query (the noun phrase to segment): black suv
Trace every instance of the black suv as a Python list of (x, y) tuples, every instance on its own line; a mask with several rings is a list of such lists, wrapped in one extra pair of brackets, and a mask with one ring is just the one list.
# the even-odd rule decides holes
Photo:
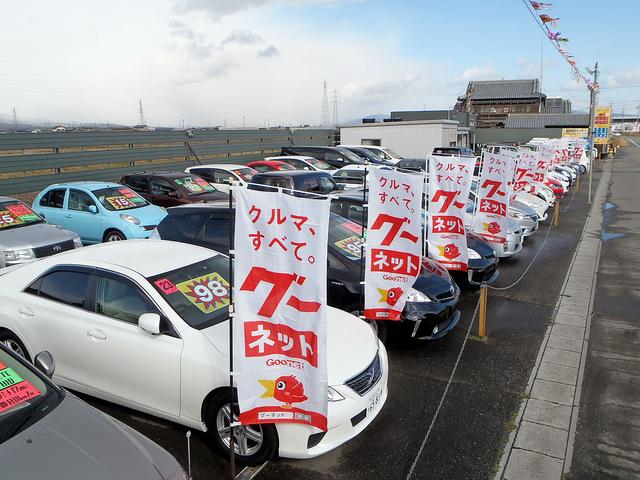
[(283, 171), (258, 173), (253, 176), (249, 185), (250, 189), (265, 191), (274, 191), (280, 188), (297, 196), (305, 196), (303, 192), (315, 193), (325, 195), (335, 191), (344, 189), (344, 184), (337, 183), (329, 172), (319, 171), (295, 170), (297, 171)]
[(342, 147), (316, 146), (287, 146), (281, 148), (281, 155), (309, 156), (324, 161), (335, 168), (339, 168), (353, 164), (363, 164), (368, 163), (364, 159), (347, 149)]
[[(383, 341), (392, 334), (423, 340), (431, 340), (443, 337), (453, 329), (460, 319), (458, 306), (460, 291), (447, 272), (437, 262), (424, 258), (422, 264), (422, 269), (412, 289), (413, 300), (407, 302), (400, 321), (377, 321), (378, 334)], [(331, 214), (328, 239), (327, 301), (329, 305), (356, 314), (360, 311), (361, 288), (360, 275), (362, 239), (361, 228), (357, 223), (335, 214)], [(226, 254), (230, 244), (231, 212), (227, 203), (218, 203), (186, 205), (167, 209), (168, 214), (157, 227), (157, 233), (162, 239), (204, 246)]]

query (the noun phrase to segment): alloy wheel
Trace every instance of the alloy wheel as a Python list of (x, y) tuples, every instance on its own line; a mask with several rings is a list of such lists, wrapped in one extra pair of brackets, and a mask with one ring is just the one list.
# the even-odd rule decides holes
[[(233, 431), (234, 437), (234, 453), (243, 456), (250, 456), (256, 454), (261, 448), (263, 441), (263, 432), (261, 425), (243, 425), (234, 427)], [(230, 425), (231, 421), (238, 422), (238, 417), (235, 411), (233, 414), (233, 420), (231, 420), (231, 409), (229, 404), (225, 404), (218, 412), (216, 418), (216, 427), (220, 438), (226, 447), (230, 449), (230, 444), (231, 430)]]
[(5, 346), (15, 353), (19, 355), (24, 358), (26, 358), (23, 350), (19, 344), (13, 340), (11, 339), (6, 339), (1, 342), (5, 345)]

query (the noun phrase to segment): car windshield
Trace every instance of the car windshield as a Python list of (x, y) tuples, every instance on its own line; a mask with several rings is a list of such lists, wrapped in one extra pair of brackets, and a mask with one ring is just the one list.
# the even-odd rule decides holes
[(18, 200), (10, 200), (6, 201), (0, 201), (0, 231), (16, 228), (43, 222), (43, 219), (30, 208)]
[(117, 186), (119, 187), (111, 187), (94, 190), (92, 192), (103, 206), (108, 210), (113, 211), (128, 210), (143, 207), (149, 204), (144, 199), (128, 187)]
[(394, 151), (390, 149), (385, 147), (386, 148), (382, 148), (383, 151), (393, 158), (398, 159), (402, 159), (403, 157)]
[(0, 347), (0, 444), (13, 437), (21, 431), (37, 421), (52, 410), (54, 406), (58, 404), (62, 398), (62, 393), (44, 380), (22, 362)]
[(232, 170), (233, 173), (237, 175), (240, 179), (246, 182), (248, 182), (256, 172), (254, 169), (248, 168), (241, 168), (243, 169), (238, 169)]
[(274, 162), (273, 165), (276, 169), (283, 171), (290, 170), (296, 170), (296, 167), (284, 162)]
[(180, 187), (184, 188), (188, 195), (198, 195), (213, 192), (217, 190), (208, 182), (202, 178), (194, 175), (191, 175), (173, 179), (173, 182)]
[(322, 160), (317, 159), (310, 157), (309, 158), (305, 158), (305, 161), (320, 170), (332, 170), (335, 168)]
[(229, 277), (229, 261), (227, 257), (222, 255), (216, 255), (205, 260), (167, 272), (147, 278), (147, 279), (163, 297), (183, 320), (192, 327), (200, 330), (219, 323), (228, 318), (228, 306), (230, 302)]
[(346, 148), (344, 148), (336, 147), (340, 154), (352, 161), (358, 163), (362, 163), (362, 158)]
[(350, 260), (355, 261), (360, 261), (363, 243), (362, 236), (362, 227), (356, 222), (340, 216), (336, 214), (331, 214), (329, 228), (329, 246), (333, 251)]

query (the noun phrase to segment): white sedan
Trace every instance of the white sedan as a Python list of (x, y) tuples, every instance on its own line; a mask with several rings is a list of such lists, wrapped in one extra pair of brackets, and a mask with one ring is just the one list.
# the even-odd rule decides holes
[[(229, 347), (228, 300), (216, 309), (199, 309), (186, 292), (192, 281), (204, 275), (217, 276), (222, 291), (228, 271), (228, 258), (214, 251), (197, 246), (164, 241), (131, 240), (82, 248), (28, 264), (6, 268), (0, 274), (0, 341), (28, 359), (41, 350), (49, 350), (57, 360), (55, 380), (63, 386), (196, 429), (209, 432), (215, 444), (227, 454), (229, 447)], [(325, 453), (359, 434), (378, 415), (387, 397), (388, 362), (385, 349), (369, 326), (354, 316), (330, 307), (327, 316), (327, 363), (329, 389), (328, 432), (300, 424), (267, 424), (237, 427), (235, 449), (239, 461), (250, 464), (261, 463), (277, 453), (284, 457), (307, 458)], [(168, 295), (165, 281), (184, 293)]]
[(186, 168), (185, 172), (194, 174), (203, 178), (221, 192), (228, 193), (231, 185), (234, 182), (244, 185), (250, 181), (252, 176), (258, 172), (254, 169), (245, 165), (235, 164), (210, 164), (208, 165), (199, 165)]

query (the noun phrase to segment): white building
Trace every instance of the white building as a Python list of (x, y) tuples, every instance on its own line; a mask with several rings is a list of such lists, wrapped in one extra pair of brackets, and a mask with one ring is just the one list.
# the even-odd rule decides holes
[(351, 126), (340, 127), (340, 143), (346, 145), (375, 145), (389, 148), (406, 158), (422, 158), (431, 153), (435, 147), (450, 146), (469, 146), (469, 128), (459, 127), (458, 121), (448, 120), (421, 120), (419, 121), (404, 121), (377, 123), (368, 123)]

